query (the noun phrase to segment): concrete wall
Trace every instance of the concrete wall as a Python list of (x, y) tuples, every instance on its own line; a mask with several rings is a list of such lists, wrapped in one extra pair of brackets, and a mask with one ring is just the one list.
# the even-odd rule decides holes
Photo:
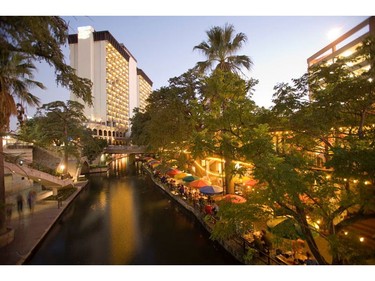
[(56, 170), (61, 161), (61, 157), (58, 156), (53, 154), (53, 153), (38, 147), (34, 147), (33, 151), (33, 155), (34, 163), (37, 163), (41, 165), (41, 166), (48, 167), (48, 168)]

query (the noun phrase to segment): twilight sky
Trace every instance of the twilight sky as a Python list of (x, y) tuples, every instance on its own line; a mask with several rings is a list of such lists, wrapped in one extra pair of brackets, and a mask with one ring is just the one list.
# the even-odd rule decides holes
[[(327, 33), (333, 28), (341, 28), (341, 35), (367, 18), (368, 16), (213, 16), (90, 16), (64, 17), (70, 26), (70, 33), (77, 33), (77, 27), (90, 25), (97, 31), (108, 30), (119, 42), (124, 44), (137, 60), (139, 66), (149, 77), (153, 82), (153, 90), (168, 85), (168, 79), (182, 74), (198, 62), (205, 59), (203, 55), (193, 48), (206, 38), (206, 31), (215, 26), (223, 26), (227, 23), (233, 24), (237, 33), (242, 32), (247, 35), (248, 41), (239, 53), (250, 57), (253, 62), (253, 68), (247, 75), (259, 80), (254, 96), (254, 100), (258, 105), (268, 107), (272, 105), (273, 86), (281, 82), (290, 82), (291, 78), (299, 78), (307, 69), (306, 59), (330, 43)], [(53, 99), (50, 90), (54, 84), (48, 85), (53, 78), (52, 76), (45, 81), (49, 89), (45, 93)], [(69, 49), (64, 48), (68, 62)], [(43, 77), (45, 76), (42, 70), (38, 73)]]
[[(317, 12), (302, 13), (300, 5), (296, 11), (277, 10), (278, 6), (273, 6), (272, 10), (261, 10), (259, 16), (255, 8), (249, 15), (237, 9), (234, 13), (230, 8), (207, 13), (207, 6), (202, 9), (188, 9), (182, 13), (184, 7), (172, 7), (171, 11), (158, 9), (152, 10), (153, 6), (144, 5), (144, 13), (140, 13), (144, 1), (140, 1), (137, 6), (130, 7), (134, 10), (123, 8), (108, 14), (108, 6), (98, 8), (96, 13), (92, 13), (92, 9), (87, 9), (87, 13), (94, 15), (85, 16), (86, 12), (74, 12), (58, 7), (48, 7), (45, 15), (55, 14), (56, 10), (70, 24), (69, 34), (77, 33), (77, 27), (90, 25), (97, 31), (108, 30), (119, 42), (124, 44), (137, 60), (139, 66), (149, 77), (153, 82), (153, 90), (168, 85), (168, 79), (181, 75), (205, 57), (197, 51), (193, 51), (193, 47), (206, 40), (206, 31), (215, 26), (223, 26), (227, 23), (234, 25), (236, 32), (244, 32), (249, 40), (238, 54), (249, 56), (253, 62), (253, 67), (247, 75), (259, 80), (253, 98), (257, 105), (269, 108), (272, 104), (273, 87), (279, 82), (290, 82), (292, 78), (299, 78), (307, 69), (306, 59), (333, 41), (326, 35), (334, 28), (340, 28), (339, 35), (344, 33), (370, 16), (359, 13), (343, 15), (321, 15)], [(53, 72), (46, 65), (37, 63), (39, 70), (34, 77), (45, 84), (47, 90), (41, 91), (36, 89), (32, 92), (40, 98), (43, 103), (59, 100), (65, 101), (70, 98), (68, 91), (55, 86)], [(67, 45), (63, 49), (69, 64), (69, 51)], [(26, 14), (33, 15), (41, 15), (38, 9), (29, 13), (26, 9)], [(29, 108), (26, 115), (33, 116), (35, 109)], [(12, 9), (8, 14), (15, 14)], [(314, 7), (319, 5), (319, 0)], [(52, 13), (47, 10), (52, 9)]]

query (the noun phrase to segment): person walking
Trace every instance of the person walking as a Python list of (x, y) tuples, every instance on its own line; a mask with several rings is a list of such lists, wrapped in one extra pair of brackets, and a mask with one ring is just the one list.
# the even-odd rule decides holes
[(9, 203), (7, 204), (6, 205), (6, 216), (7, 224), (10, 224), (12, 216), (13, 209), (13, 205), (15, 204)]
[(23, 205), (24, 199), (21, 193), (20, 192), (17, 196), (17, 210), (20, 217), (23, 213)]
[(27, 197), (28, 206), (31, 214), (33, 213), (34, 209), (35, 202), (35, 198), (36, 196), (35, 191), (31, 190), (30, 190)]

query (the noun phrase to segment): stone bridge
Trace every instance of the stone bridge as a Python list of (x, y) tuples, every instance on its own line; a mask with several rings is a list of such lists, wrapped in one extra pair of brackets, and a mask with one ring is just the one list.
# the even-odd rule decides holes
[(110, 145), (104, 149), (105, 154), (106, 153), (113, 154), (136, 154), (145, 153), (146, 151), (146, 147), (144, 146), (130, 146), (114, 145)]

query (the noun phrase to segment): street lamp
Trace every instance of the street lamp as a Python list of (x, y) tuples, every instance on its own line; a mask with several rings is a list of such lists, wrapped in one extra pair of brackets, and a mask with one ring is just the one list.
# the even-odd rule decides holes
[(64, 164), (60, 164), (59, 166), (59, 170), (61, 173), (62, 174), (63, 174), (65, 169), (65, 165)]

